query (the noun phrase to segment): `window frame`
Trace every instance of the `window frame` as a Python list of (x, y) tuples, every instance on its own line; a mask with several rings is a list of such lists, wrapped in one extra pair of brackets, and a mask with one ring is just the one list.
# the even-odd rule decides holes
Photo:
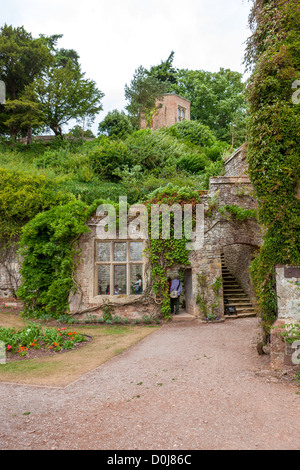
[(187, 108), (182, 107), (184, 106), (178, 105), (177, 118), (177, 122), (183, 122), (181, 121), (186, 120)]
[[(145, 241), (139, 239), (135, 240), (131, 239), (118, 239), (110, 240), (96, 239), (94, 246), (94, 297), (102, 297), (106, 298), (112, 296), (115, 298), (119, 297), (133, 295), (131, 296), (142, 295), (140, 294), (135, 294), (131, 293), (130, 276), (130, 269), (132, 265), (141, 265), (141, 271), (143, 287), (143, 292), (145, 288), (145, 262), (144, 258), (143, 253), (145, 246)], [(109, 266), (110, 272), (110, 294), (98, 294), (98, 266), (105, 266)], [(122, 266), (120, 265), (126, 266), (126, 293), (114, 294), (114, 266)], [(114, 243), (122, 243), (126, 244), (126, 261), (114, 261)], [(110, 244), (110, 261), (98, 261), (98, 243), (105, 243)], [(130, 243), (142, 243), (142, 260), (138, 261), (130, 260)]]

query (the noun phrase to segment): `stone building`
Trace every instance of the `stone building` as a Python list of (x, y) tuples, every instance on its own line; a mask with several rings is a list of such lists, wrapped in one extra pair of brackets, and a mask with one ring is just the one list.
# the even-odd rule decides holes
[[(150, 129), (155, 130), (166, 127), (169, 127), (178, 122), (185, 120), (190, 120), (190, 101), (174, 93), (168, 93), (163, 95), (163, 100), (156, 103), (156, 110), (152, 117), (151, 122)], [(140, 129), (144, 129), (149, 128), (149, 125), (143, 117), (141, 117), (140, 122)]]
[[(190, 265), (176, 267), (184, 279), (185, 311), (197, 318), (202, 318), (209, 314), (219, 317), (223, 316), (227, 307), (234, 306), (237, 314), (254, 314), (255, 298), (250, 280), (249, 265), (262, 241), (262, 234), (255, 218), (248, 218), (242, 221), (236, 220), (229, 214), (222, 211), (225, 205), (234, 205), (247, 209), (255, 209), (257, 205), (252, 186), (246, 172), (246, 161), (244, 151), (242, 147), (225, 162), (225, 176), (210, 179), (209, 191), (203, 191), (201, 200), (204, 212), (204, 242), (202, 248), (189, 251)], [(103, 304), (108, 303), (117, 308), (117, 314), (131, 319), (140, 318), (144, 315), (157, 315), (160, 303), (152, 291), (150, 261), (144, 251), (148, 244), (147, 233), (144, 239), (140, 238), (123, 239), (116, 233), (113, 239), (99, 239), (99, 217), (95, 214), (88, 222), (90, 232), (82, 236), (80, 243), (82, 261), (78, 267), (77, 273), (79, 289), (77, 293), (70, 298), (70, 309), (73, 314), (87, 314), (91, 312), (101, 315)], [(133, 287), (139, 275), (144, 289), (142, 293), (136, 294)], [(201, 297), (207, 306), (205, 312), (201, 310)], [(223, 280), (217, 291), (216, 286)]]

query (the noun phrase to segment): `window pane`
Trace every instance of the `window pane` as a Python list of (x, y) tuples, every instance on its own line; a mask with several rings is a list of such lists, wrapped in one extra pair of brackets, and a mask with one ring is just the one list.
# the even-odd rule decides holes
[(126, 265), (115, 265), (114, 268), (114, 294), (118, 295), (119, 294), (127, 294), (126, 285)]
[(110, 261), (110, 243), (101, 243), (101, 242), (97, 244), (97, 261), (100, 262), (106, 261)]
[(110, 266), (108, 265), (100, 265), (102, 266), (98, 266), (98, 295), (107, 295), (111, 294), (110, 289)]
[(126, 261), (126, 247), (127, 249), (126, 243), (121, 243), (117, 242), (119, 243), (114, 243), (114, 261), (120, 262), (125, 261)]
[(143, 290), (142, 270), (143, 266), (143, 265), (139, 264), (141, 265), (130, 265), (130, 280), (131, 294), (142, 294)]
[(130, 242), (130, 260), (133, 261), (142, 261), (143, 243), (141, 242)]

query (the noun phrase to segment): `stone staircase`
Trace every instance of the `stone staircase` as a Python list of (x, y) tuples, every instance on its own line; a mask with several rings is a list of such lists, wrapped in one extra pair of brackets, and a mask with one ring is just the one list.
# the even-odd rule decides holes
[[(224, 312), (226, 318), (256, 316), (256, 313), (254, 308), (249, 297), (243, 290), (234, 276), (230, 272), (228, 268), (226, 267), (223, 254), (221, 254), (222, 271), (223, 285), (223, 292), (224, 300), (227, 299), (229, 303), (224, 303)], [(227, 314), (225, 308), (228, 307), (236, 307), (236, 314)]]

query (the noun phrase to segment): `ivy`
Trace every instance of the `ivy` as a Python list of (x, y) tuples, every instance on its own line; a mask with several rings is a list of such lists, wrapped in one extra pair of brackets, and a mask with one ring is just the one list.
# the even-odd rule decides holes
[(72, 200), (67, 204), (54, 207), (47, 211), (38, 214), (24, 227), (19, 246), (19, 252), (23, 259), (21, 269), (22, 283), (17, 292), (18, 297), (23, 301), (25, 315), (38, 318), (43, 315), (48, 315), (53, 318), (57, 318), (68, 310), (68, 301), (70, 293), (76, 291), (75, 271), (80, 259), (80, 252), (77, 244), (80, 235), (89, 231), (86, 222), (95, 211), (98, 205), (106, 201), (100, 200), (89, 206), (78, 200)]
[[(151, 271), (153, 282), (153, 290), (161, 301), (161, 313), (167, 320), (170, 316), (171, 310), (167, 274), (168, 270), (176, 266), (186, 266), (190, 264), (189, 257), (189, 252), (186, 248), (187, 239), (184, 236), (180, 239), (174, 239), (173, 215), (171, 212), (170, 239), (163, 239), (160, 224), (160, 238), (156, 239), (150, 239), (149, 250), (149, 257), (151, 264)], [(180, 204), (182, 207), (186, 204), (191, 204), (194, 209), (201, 200), (201, 195), (202, 191), (195, 191), (188, 188), (180, 188), (169, 183), (165, 188), (159, 188), (151, 194), (151, 199), (146, 202), (149, 212), (152, 204), (167, 204), (171, 206), (176, 203)], [(149, 224), (149, 234), (151, 234), (151, 224)]]
[(226, 211), (227, 212), (233, 217), (237, 220), (244, 220), (248, 218), (256, 218), (257, 216), (257, 210), (255, 209), (245, 209), (237, 205), (223, 205), (225, 206), (219, 208), (218, 210), (221, 214), (225, 215)]
[(268, 334), (276, 316), (275, 265), (280, 264), (300, 265), (300, 201), (297, 195), (300, 177), (300, 107), (292, 102), (292, 85), (296, 79), (300, 79), (300, 52), (299, 33), (300, 13), (298, 0), (283, 1), (271, 0), (267, 2), (254, 2), (250, 19), (253, 33), (248, 42), (245, 59), (248, 66), (254, 68), (250, 78), (247, 91), (247, 98), (249, 107), (248, 126), (248, 143), (247, 158), (249, 166), (249, 175), (255, 189), (258, 201), (258, 218), (265, 230), (264, 243), (257, 258), (251, 263), (251, 274), (259, 304), (265, 333)]

